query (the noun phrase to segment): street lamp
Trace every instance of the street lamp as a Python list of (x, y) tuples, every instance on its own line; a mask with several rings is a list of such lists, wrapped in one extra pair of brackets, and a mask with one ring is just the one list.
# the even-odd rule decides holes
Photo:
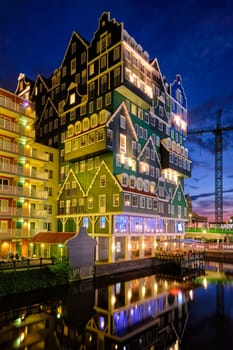
[(192, 227), (192, 214), (190, 212), (189, 217), (189, 226)]

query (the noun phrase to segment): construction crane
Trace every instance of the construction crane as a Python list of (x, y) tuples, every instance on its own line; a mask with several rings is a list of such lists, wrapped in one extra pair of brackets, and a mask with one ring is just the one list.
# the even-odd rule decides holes
[(223, 151), (223, 147), (222, 145), (223, 141), (223, 137), (222, 135), (223, 131), (233, 130), (233, 126), (226, 127), (222, 127), (221, 120), (222, 110), (217, 110), (217, 120), (215, 129), (208, 129), (192, 130), (188, 131), (188, 135), (208, 133), (212, 132), (215, 136), (215, 224), (219, 224), (223, 223), (223, 156), (222, 158)]

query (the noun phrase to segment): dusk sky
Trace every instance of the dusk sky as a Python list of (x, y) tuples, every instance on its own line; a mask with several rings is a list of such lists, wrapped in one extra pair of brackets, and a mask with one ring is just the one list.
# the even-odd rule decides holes
[[(103, 11), (110, 11), (110, 17), (124, 23), (125, 30), (149, 53), (151, 59), (157, 57), (162, 74), (166, 77), (167, 82), (172, 82), (178, 72), (181, 76), (188, 101), (188, 112), (189, 130), (214, 129), (216, 125), (216, 116), (217, 110), (222, 109), (222, 127), (233, 125), (233, 0), (212, 1), (208, 0), (180, 0), (154, 1), (148, 0), (140, 1), (136, 0), (114, 1), (99, 0), (95, 1), (61, 0), (26, 0), (22, 1), (14, 0), (9, 0), (1, 2), (0, 21), (0, 87), (14, 91), (16, 87), (19, 73), (25, 73), (30, 79), (35, 79), (39, 73), (48, 78), (61, 63), (72, 32), (76, 31), (90, 42), (98, 26), (98, 20)], [(193, 163), (192, 178), (185, 181), (185, 193), (190, 195), (193, 202), (193, 209), (201, 215), (209, 216), (210, 221), (214, 221), (215, 185), (214, 136), (212, 132), (197, 136), (189, 136), (186, 142)], [(228, 220), (233, 213), (233, 130), (223, 132), (223, 186), (224, 220)]]

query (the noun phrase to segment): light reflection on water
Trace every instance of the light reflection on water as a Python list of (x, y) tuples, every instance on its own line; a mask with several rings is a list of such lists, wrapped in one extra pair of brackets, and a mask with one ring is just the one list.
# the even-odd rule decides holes
[[(27, 350), (46, 349), (50, 350), (63, 349), (114, 350), (135, 350), (139, 349), (158, 350), (182, 350), (205, 349), (211, 345), (211, 349), (233, 349), (231, 332), (233, 315), (233, 283), (229, 275), (223, 277), (220, 271), (212, 268), (204, 276), (194, 283), (194, 281), (180, 282), (174, 279), (161, 277), (157, 274), (151, 275), (140, 273), (140, 277), (136, 278), (112, 281), (107, 280), (98, 282), (86, 281), (66, 288), (62, 288), (31, 294), (25, 297), (10, 298), (1, 298), (0, 303), (0, 349), (23, 349)], [(224, 334), (224, 340), (220, 344), (220, 339)]]

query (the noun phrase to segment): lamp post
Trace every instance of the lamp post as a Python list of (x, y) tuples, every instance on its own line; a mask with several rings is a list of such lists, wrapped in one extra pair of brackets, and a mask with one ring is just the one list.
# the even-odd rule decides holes
[(192, 225), (192, 214), (190, 212), (189, 217), (189, 226), (191, 229)]

